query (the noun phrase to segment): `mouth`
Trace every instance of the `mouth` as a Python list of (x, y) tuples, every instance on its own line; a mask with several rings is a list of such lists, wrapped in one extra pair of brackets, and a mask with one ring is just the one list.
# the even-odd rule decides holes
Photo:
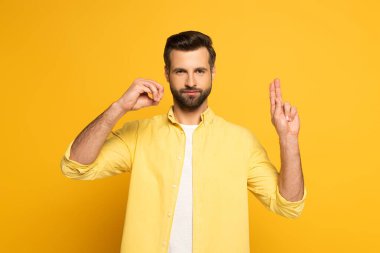
[(186, 91), (185, 91), (182, 93), (189, 94), (194, 94), (199, 93), (199, 91), (193, 90), (188, 91), (190, 90)]

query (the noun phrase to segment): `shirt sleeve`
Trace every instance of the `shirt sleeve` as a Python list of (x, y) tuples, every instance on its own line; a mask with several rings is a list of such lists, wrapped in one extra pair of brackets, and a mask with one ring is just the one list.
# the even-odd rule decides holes
[(134, 121), (126, 122), (123, 127), (115, 131), (111, 131), (99, 153), (95, 161), (90, 164), (82, 164), (69, 158), (73, 141), (69, 144), (61, 161), (61, 170), (64, 175), (69, 178), (81, 180), (91, 180), (98, 179), (126, 172), (130, 172), (132, 169), (138, 130), (138, 120)]
[(264, 205), (267, 208), (273, 212), (288, 218), (296, 218), (300, 216), (304, 207), (304, 204), (307, 192), (305, 186), (302, 199), (297, 201), (290, 201), (286, 199), (280, 194), (277, 181), (279, 173), (269, 159), (266, 151), (259, 142), (255, 136), (251, 133), (250, 139), (252, 140), (250, 147), (249, 163), (247, 183), (248, 190), (252, 192)]

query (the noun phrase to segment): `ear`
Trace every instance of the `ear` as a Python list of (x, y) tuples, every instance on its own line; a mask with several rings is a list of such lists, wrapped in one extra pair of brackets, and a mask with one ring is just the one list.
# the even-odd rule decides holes
[(164, 74), (167, 81), (168, 83), (169, 81), (169, 73), (165, 65), (164, 67)]
[(216, 67), (214, 64), (211, 74), (212, 80), (215, 78), (216, 72)]

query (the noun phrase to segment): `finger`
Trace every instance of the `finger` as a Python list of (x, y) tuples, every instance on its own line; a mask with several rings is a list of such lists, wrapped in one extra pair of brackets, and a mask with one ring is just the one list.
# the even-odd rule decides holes
[(291, 106), (289, 102), (285, 102), (284, 105), (284, 109), (285, 117), (287, 121), (290, 121), (290, 112)]
[(136, 86), (137, 88), (137, 92), (140, 94), (147, 93), (151, 93), (151, 90), (147, 87), (143, 85), (138, 85)]
[(295, 120), (294, 119), (297, 114), (297, 108), (294, 106), (292, 106), (290, 110), (290, 114), (291, 120)]
[(275, 101), (275, 105), (276, 105), (274, 114), (275, 116), (279, 116), (281, 115), (283, 110), (282, 107), (282, 101), (281, 103), (280, 99), (276, 98)]
[(156, 87), (156, 86), (149, 82), (145, 81), (142, 84), (150, 89), (151, 92), (153, 97), (153, 100), (157, 101), (159, 100), (159, 96), (158, 91)]
[(149, 79), (143, 79), (146, 81), (156, 86), (157, 90), (160, 92), (162, 92), (164, 90), (162, 85), (159, 83), (153, 80)]
[(275, 89), (273, 81), (272, 83), (271, 81), (269, 89), (270, 93), (270, 104), (271, 114), (273, 117), (273, 115), (275, 111)]
[(164, 89), (163, 85), (153, 80), (148, 79), (148, 81), (153, 82), (151, 83), (155, 84), (158, 89), (158, 90), (163, 92), (164, 90)]
[(161, 99), (163, 95), (164, 91), (164, 89), (163, 85), (159, 84), (160, 83), (153, 81), (155, 80), (145, 79), (146, 81), (151, 83), (152, 84), (157, 88), (159, 96), (159, 99)]
[(159, 101), (157, 101), (151, 100), (150, 106), (151, 105), (153, 105), (154, 106), (159, 104)]
[(281, 103), (282, 101), (282, 96), (280, 84), (280, 80), (277, 78), (275, 79), (274, 80), (275, 90), (276, 98), (280, 99)]
[(138, 91), (140, 95), (144, 93), (146, 93), (148, 98), (151, 99), (148, 95), (148, 93), (151, 93), (151, 91), (147, 86), (143, 85), (139, 85), (138, 87)]
[(160, 102), (159, 101), (155, 101), (146, 94), (143, 94), (140, 101), (142, 103), (142, 107), (150, 106), (155, 105), (156, 105)]
[(142, 86), (142, 90), (141, 94), (146, 93), (146, 95), (149, 99), (153, 101), (153, 97), (152, 99), (148, 94), (152, 92), (151, 91), (148, 87), (144, 86)]

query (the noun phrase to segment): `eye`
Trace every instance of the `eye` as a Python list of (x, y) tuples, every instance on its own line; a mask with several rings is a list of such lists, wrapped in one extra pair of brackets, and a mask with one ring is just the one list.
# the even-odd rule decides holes
[(206, 71), (202, 70), (197, 70), (198, 73), (204, 73)]
[(182, 70), (177, 70), (176, 73), (182, 73), (184, 71)]

